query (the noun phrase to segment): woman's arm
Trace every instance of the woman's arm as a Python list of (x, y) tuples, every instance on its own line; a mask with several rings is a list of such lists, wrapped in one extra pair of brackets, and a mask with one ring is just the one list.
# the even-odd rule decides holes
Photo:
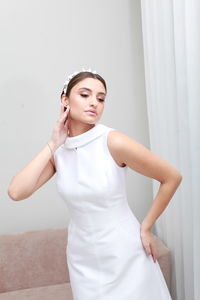
[(64, 104), (61, 103), (60, 117), (55, 126), (53, 132), (51, 140), (49, 141), (50, 149), (47, 144), (38, 155), (25, 167), (14, 176), (11, 181), (8, 188), (8, 195), (14, 200), (22, 200), (32, 195), (34, 191), (44, 184), (47, 180), (51, 178), (55, 172), (55, 167), (51, 159), (53, 152), (63, 143), (67, 136), (68, 128), (68, 120), (66, 120), (70, 108), (69, 105), (67, 109), (68, 110), (64, 111)]
[[(42, 185), (53, 176), (56, 171), (54, 166), (50, 159), (51, 157), (51, 153), (47, 144), (38, 155), (25, 167), (14, 176), (11, 181), (8, 188), (8, 193), (9, 197), (13, 200), (22, 200), (30, 196)], [(50, 140), (49, 144), (53, 151), (55, 151), (55, 147)]]
[[(154, 251), (151, 251), (150, 246), (152, 239), (149, 233), (156, 220), (161, 214), (164, 210), (180, 184), (182, 180), (182, 176), (179, 171), (163, 159), (154, 153), (149, 150), (141, 144), (119, 131), (115, 130), (108, 133), (108, 146), (114, 158), (122, 164), (125, 164), (132, 169), (144, 175), (157, 180), (161, 183), (157, 194), (151, 206), (149, 211), (146, 216), (141, 225), (141, 236), (143, 239), (143, 244), (145, 247), (148, 254)], [(156, 253), (152, 253), (153, 255)]]

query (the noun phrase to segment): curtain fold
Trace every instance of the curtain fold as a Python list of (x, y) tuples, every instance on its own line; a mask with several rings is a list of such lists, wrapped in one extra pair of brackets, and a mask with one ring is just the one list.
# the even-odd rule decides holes
[[(200, 294), (199, 282), (200, 278), (200, 199), (199, 179), (200, 171), (200, 136), (199, 132), (200, 124), (200, 37), (200, 3), (195, 0), (141, 0), (142, 28), (144, 52), (145, 71), (146, 93), (151, 150), (165, 159), (179, 170), (183, 176), (181, 184), (166, 209), (156, 222), (155, 227), (157, 235), (171, 248), (172, 256), (171, 292), (173, 300), (200, 300)], [(153, 179), (154, 197), (158, 189), (158, 183)]]

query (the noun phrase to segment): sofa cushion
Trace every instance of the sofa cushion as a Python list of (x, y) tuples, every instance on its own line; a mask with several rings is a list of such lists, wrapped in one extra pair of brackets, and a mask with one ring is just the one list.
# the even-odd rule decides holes
[(67, 228), (56, 228), (54, 229), (45, 229), (1, 235), (0, 236), (0, 293), (12, 291), (20, 289), (25, 289), (49, 285), (55, 285), (61, 283), (69, 282), (69, 276), (66, 258)]
[(61, 283), (63, 284), (52, 285), (27, 289), (13, 291), (11, 292), (1, 293), (0, 296), (0, 300), (28, 300), (26, 299), (33, 300), (71, 300), (73, 299), (71, 291), (71, 288), (69, 283)]

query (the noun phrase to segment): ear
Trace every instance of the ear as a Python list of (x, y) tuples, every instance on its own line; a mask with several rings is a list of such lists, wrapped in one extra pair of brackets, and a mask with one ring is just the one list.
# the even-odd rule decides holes
[(61, 101), (65, 106), (69, 104), (69, 101), (67, 96), (66, 95), (62, 95), (61, 97)]

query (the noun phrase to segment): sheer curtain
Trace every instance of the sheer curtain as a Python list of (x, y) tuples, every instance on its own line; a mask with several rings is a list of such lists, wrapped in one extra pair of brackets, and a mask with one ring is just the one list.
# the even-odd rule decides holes
[[(142, 27), (143, 35), (145, 70), (146, 91), (150, 136), (151, 150), (159, 155), (177, 168), (183, 174), (183, 179), (179, 188), (163, 213), (156, 222), (155, 227), (157, 235), (168, 245), (172, 253), (172, 271), (171, 292), (173, 300), (200, 300), (200, 190), (200, 136), (199, 132), (200, 126), (200, 22), (200, 0), (141, 0)], [(154, 196), (158, 188), (158, 183), (153, 179)]]

